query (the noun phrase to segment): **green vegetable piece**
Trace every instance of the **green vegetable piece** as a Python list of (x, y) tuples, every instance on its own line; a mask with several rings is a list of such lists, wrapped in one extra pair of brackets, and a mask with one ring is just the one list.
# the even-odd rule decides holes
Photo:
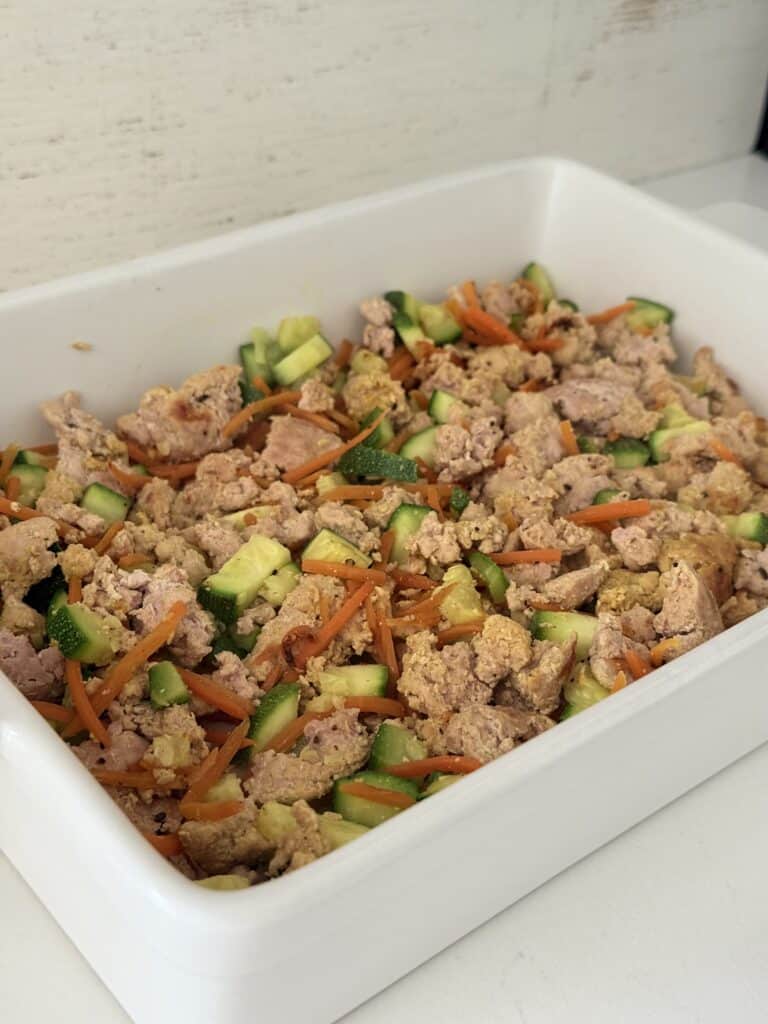
[(609, 690), (600, 685), (587, 665), (580, 665), (572, 678), (564, 687), (564, 697), (567, 703), (565, 710), (561, 716), (561, 720), (574, 715), (586, 709), (609, 695)]
[(204, 888), (216, 891), (235, 891), (251, 887), (249, 881), (243, 876), (231, 874), (220, 875), (210, 876), (206, 878), (196, 880), (196, 884)]
[(630, 296), (629, 300), (635, 302), (635, 308), (628, 313), (625, 318), (627, 325), (634, 331), (641, 329), (652, 329), (662, 323), (671, 324), (675, 315), (672, 309), (660, 303), (640, 297)]
[(419, 796), (420, 800), (430, 797), (461, 780), (462, 776), (459, 774), (451, 774), (435, 772), (428, 775), (427, 784)]
[(763, 545), (768, 544), (768, 516), (761, 512), (746, 512), (736, 515), (726, 515), (722, 517), (729, 535), (738, 539), (750, 540)]
[(462, 328), (448, 310), (444, 304), (437, 305), (421, 304), (419, 311), (419, 320), (426, 336), (439, 345), (450, 343), (459, 339), (462, 333)]
[(488, 556), (478, 551), (474, 551), (469, 554), (468, 559), (470, 569), (474, 577), (485, 587), (491, 600), (497, 605), (503, 605), (509, 584), (508, 580), (502, 569)]
[(110, 524), (124, 520), (132, 501), (119, 493), (99, 483), (92, 483), (85, 489), (80, 502), (80, 506), (87, 511), (99, 516), (106, 522)]
[(175, 666), (169, 661), (163, 661), (152, 665), (149, 669), (149, 682), (150, 700), (153, 706), (158, 709), (164, 708), (172, 705), (189, 703), (190, 693), (184, 681)]
[(457, 519), (468, 506), (471, 500), (469, 493), (459, 486), (454, 486), (451, 490), (449, 501), (449, 508)]
[(253, 752), (260, 752), (284, 729), (297, 718), (300, 693), (300, 686), (295, 683), (282, 683), (275, 686), (265, 694), (251, 719), (249, 738), (254, 741)]
[(110, 661), (114, 652), (105, 623), (101, 617), (80, 603), (61, 605), (49, 619), (47, 626), (50, 639), (56, 643), (64, 657), (93, 664), (104, 665)]
[(469, 569), (464, 565), (458, 564), (449, 567), (444, 574), (442, 586), (455, 585), (451, 591), (443, 598), (440, 605), (442, 613), (452, 625), (458, 625), (478, 620), (484, 616), (485, 612), (480, 595), (475, 586), (473, 576)]
[(606, 504), (614, 501), (621, 492), (617, 489), (613, 488), (605, 488), (598, 491), (593, 498), (592, 503), (594, 505)]
[(358, 664), (327, 668), (319, 674), (318, 682), (321, 693), (330, 695), (347, 697), (368, 696), (385, 696), (390, 672), (386, 666), (378, 664)]
[(414, 324), (418, 321), (420, 304), (412, 294), (406, 292), (394, 290), (384, 293), (383, 298), (392, 305), (397, 312), (406, 315)]
[(552, 282), (548, 274), (541, 264), (534, 262), (530, 262), (524, 269), (521, 276), (532, 283), (538, 288), (541, 299), (545, 309), (551, 300), (555, 298), (555, 290)]
[(407, 549), (408, 542), (418, 530), (425, 516), (429, 514), (432, 510), (427, 506), (403, 503), (394, 511), (387, 524), (387, 530), (393, 532), (394, 538), (391, 553), (391, 558), (397, 565), (402, 565), (409, 559), (409, 553)]
[(287, 596), (294, 590), (298, 583), (301, 575), (300, 567), (294, 562), (289, 562), (266, 579), (259, 591), (259, 595), (275, 608), (279, 608)]
[(608, 441), (605, 445), (603, 450), (605, 455), (611, 455), (617, 468), (625, 469), (636, 468), (644, 465), (649, 462), (651, 455), (649, 447), (642, 441), (632, 438), (620, 438), (614, 441)]
[(343, 792), (344, 782), (361, 782), (376, 788), (405, 794), (416, 801), (419, 794), (418, 786), (411, 780), (403, 779), (380, 772), (364, 771), (356, 774), (347, 779), (338, 780), (334, 785), (332, 798), (333, 810), (342, 815), (344, 819), (370, 828), (378, 825), (400, 813), (404, 808), (383, 804)]
[(599, 623), (595, 616), (577, 612), (535, 611), (532, 617), (530, 626), (533, 636), (539, 640), (547, 640), (561, 644), (569, 642), (574, 633), (577, 638), (575, 655), (577, 659), (584, 659), (588, 653)]
[(283, 319), (278, 327), (277, 342), (282, 352), (286, 354), (290, 353), (297, 349), (310, 339), (320, 333), (321, 327), (319, 320), (313, 316), (291, 316)]
[(400, 725), (389, 722), (383, 722), (378, 729), (371, 750), (369, 765), (372, 770), (379, 771), (385, 771), (387, 767), (425, 758), (429, 755), (425, 744), (420, 741), (412, 731)]
[(365, 568), (370, 566), (372, 559), (344, 537), (329, 529), (324, 528), (309, 542), (302, 553), (302, 559), (339, 563), (348, 563)]
[[(383, 448), (394, 438), (395, 434), (392, 424), (389, 418), (385, 417), (378, 425), (374, 431), (362, 443), (367, 446), (377, 448)], [(378, 408), (374, 408), (360, 423), (360, 427), (365, 428), (375, 421), (381, 414), (382, 410)]]
[(238, 619), (244, 610), (254, 602), (259, 590), (269, 576), (291, 560), (290, 551), (273, 539), (255, 534), (214, 574), (203, 582), (198, 591), (198, 601), (221, 622), (232, 623)]
[(437, 441), (437, 427), (428, 427), (407, 439), (400, 449), (400, 456), (413, 460), (419, 458), (430, 468), (434, 468), (436, 455)]
[(277, 382), (284, 386), (288, 386), (309, 374), (323, 363), (333, 354), (333, 350), (327, 341), (320, 334), (316, 334), (288, 354), (274, 366), (274, 375)]
[(418, 466), (410, 457), (359, 444), (344, 454), (338, 462), (338, 469), (349, 478), (360, 477), (394, 480), (408, 482), (417, 482), (419, 478)]
[(48, 471), (45, 467), (29, 464), (14, 464), (9, 475), (18, 478), (20, 486), (17, 499), (21, 505), (33, 507), (45, 487)]
[(577, 443), (579, 448), (582, 453), (598, 453), (600, 449), (594, 440), (584, 435), (580, 435), (577, 439)]
[(318, 827), (320, 832), (334, 850), (367, 833), (370, 829), (357, 823), (345, 820), (335, 813), (331, 812), (325, 812), (319, 816)]

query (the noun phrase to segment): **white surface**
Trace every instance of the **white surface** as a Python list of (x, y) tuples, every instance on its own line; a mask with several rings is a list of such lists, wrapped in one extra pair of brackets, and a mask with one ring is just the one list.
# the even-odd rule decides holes
[[(589, 876), (609, 850), (572, 871), (356, 1014), (359, 1021), (390, 1019), (395, 1007), (386, 1000), (405, 998), (404, 1010), (397, 1003), (398, 1020), (414, 1019), (510, 1020), (516, 1009), (520, 1020), (581, 1020), (720, 1020), (738, 993), (740, 1021), (752, 1019), (765, 998), (759, 987), (766, 953), (764, 920), (747, 920), (748, 906), (765, 906), (762, 868), (767, 836), (751, 823), (760, 815), (755, 809), (740, 817), (754, 788), (756, 801), (762, 798), (761, 777), (748, 785), (738, 778), (739, 802), (730, 798), (704, 814), (701, 833), (693, 835), (695, 857), (682, 836), (677, 847), (659, 824), (669, 820), (674, 808), (613, 845), (619, 851), (656, 824), (662, 831), (625, 863)], [(528, 909), (586, 869), (585, 885), (571, 893), (577, 905), (557, 901), (528, 918)], [(647, 749), (646, 776), (625, 789), (628, 807), (656, 770), (660, 736)], [(732, 837), (737, 841), (727, 848), (728, 866), (719, 889), (707, 864), (719, 856), (717, 842)], [(472, 976), (479, 991), (472, 992), (462, 950), (488, 936), (484, 954), (472, 960)], [(610, 787), (623, 766), (616, 760), (606, 762), (595, 779), (602, 791)], [(594, 712), (592, 721), (611, 714), (637, 695), (630, 691)], [(720, 787), (742, 764), (676, 806), (687, 807), (713, 786)], [(17, 1020), (33, 1022), (26, 993)], [(533, 757), (535, 744), (518, 752), (517, 764)], [(553, 820), (570, 810), (551, 802)], [(675, 855), (682, 853), (682, 875), (674, 874)], [(39, 976), (40, 951), (32, 963), (22, 961)], [(68, 1003), (82, 1016), (83, 1002), (73, 1003), (70, 985)], [(730, 926), (746, 922), (746, 929), (734, 937)], [(743, 878), (750, 880), (747, 889), (731, 894)], [(56, 1020), (58, 1006), (45, 1012), (46, 1021)], [(442, 963), (447, 967), (441, 983), (434, 978)], [(401, 996), (413, 984), (422, 995)], [(514, 852), (509, 851), (510, 878), (515, 870)], [(403, 937), (419, 922), (404, 922)], [(578, 926), (578, 935), (563, 925), (568, 920)], [(2, 980), (15, 977), (11, 963)], [(605, 921), (601, 912), (610, 910), (613, 921)], [(457, 891), (448, 889), (449, 908)], [(667, 889), (657, 875), (674, 882)], [(762, 750), (752, 760), (764, 764)], [(487, 770), (489, 784), (494, 771), (500, 764)], [(549, 848), (541, 851), (544, 858), (554, 855)], [(477, 898), (484, 888), (478, 876)], [(574, 800), (590, 795), (581, 789)], [(632, 962), (628, 975), (620, 967)], [(3, 962), (10, 955), (0, 946)], [(681, 826), (673, 820), (672, 834)], [(456, 792), (472, 785), (469, 779)], [(670, 972), (670, 958), (678, 961)], [(743, 836), (750, 836), (746, 851)]]
[(482, 0), (367, 0), (69, 0), (64, 17), (50, 0), (0, 0), (0, 233), (0, 289), (9, 289), (208, 236), (279, 214), (513, 156), (555, 151), (634, 179), (746, 153), (755, 137), (765, 84), (768, 8), (764, 0)]

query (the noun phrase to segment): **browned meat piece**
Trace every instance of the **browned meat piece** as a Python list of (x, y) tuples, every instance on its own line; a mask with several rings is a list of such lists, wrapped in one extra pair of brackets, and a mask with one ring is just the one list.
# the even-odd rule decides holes
[(762, 610), (768, 605), (768, 597), (757, 596), (744, 590), (737, 590), (721, 608), (724, 627), (727, 629)]
[(509, 535), (509, 529), (504, 522), (494, 515), (483, 505), (477, 502), (470, 502), (465, 509), (456, 525), (456, 536), (460, 546), (467, 550), (475, 548), (484, 553), (488, 553), (501, 551)]
[(80, 395), (69, 390), (58, 399), (44, 403), (41, 407), (43, 415), (56, 432), (58, 444), (57, 471), (71, 479), (81, 488), (98, 481), (116, 491), (122, 490), (120, 484), (108, 471), (108, 462), (112, 461), (127, 467), (125, 444), (93, 415), (80, 408)]
[(612, 569), (600, 588), (597, 608), (599, 613), (608, 612), (620, 613), (639, 605), (655, 612), (660, 610), (662, 602), (659, 573), (655, 571), (639, 573), (629, 571), (625, 569)]
[(687, 485), (679, 490), (677, 497), (680, 502), (695, 508), (706, 509), (718, 515), (731, 514), (738, 514), (750, 508), (752, 499), (753, 487), (751, 476), (741, 467), (731, 462), (723, 461), (716, 463), (713, 469), (707, 473), (695, 474)]
[(721, 616), (715, 599), (701, 577), (686, 562), (681, 562), (662, 576), (664, 599), (662, 609), (653, 622), (656, 630), (661, 636), (677, 638), (679, 642), (669, 656), (676, 657), (721, 632), (723, 628)]
[(317, 799), (329, 792), (334, 780), (330, 771), (320, 762), (313, 763), (291, 754), (266, 751), (252, 756), (250, 768), (250, 777), (245, 784), (245, 789), (259, 803), (276, 800), (282, 803), (292, 803), (299, 799), (312, 800)]
[(384, 493), (382, 498), (372, 503), (364, 512), (364, 518), (369, 525), (384, 529), (396, 508), (403, 504), (410, 504), (423, 505), (427, 503), (420, 495), (406, 491), (396, 486), (384, 487)]
[(140, 637), (151, 631), (168, 613), (176, 601), (186, 602), (188, 610), (176, 629), (173, 640), (169, 646), (170, 651), (184, 666), (194, 667), (210, 652), (215, 631), (213, 620), (210, 615), (197, 605), (194, 592), (183, 572), (173, 565), (162, 565), (155, 571), (146, 584), (141, 607), (131, 614), (131, 624)]
[(330, 529), (346, 539), (366, 553), (377, 550), (379, 546), (379, 536), (376, 532), (369, 530), (361, 511), (341, 502), (325, 502), (320, 505), (315, 514), (315, 520), (314, 524), (317, 531), (324, 528)]
[(315, 457), (338, 446), (340, 442), (336, 435), (321, 429), (306, 421), (288, 415), (274, 417), (271, 422), (270, 430), (264, 450), (264, 457), (282, 470), (294, 469)]
[(445, 746), (450, 753), (473, 757), (483, 762), (488, 762), (511, 750), (520, 743), (537, 735), (555, 724), (551, 719), (543, 715), (507, 707), (474, 706), (463, 710), (452, 716), (445, 729)]
[(505, 465), (523, 467), (526, 475), (539, 478), (551, 467), (560, 461), (565, 454), (559, 419), (552, 414), (533, 421), (509, 435), (509, 439), (516, 452), (516, 457), (507, 461)]
[(572, 666), (576, 640), (575, 633), (570, 643), (557, 644), (546, 641), (534, 641), (532, 662), (520, 671), (512, 681), (512, 685), (529, 705), (544, 714), (551, 714), (559, 706), (562, 687)]
[(525, 549), (558, 548), (566, 555), (576, 554), (592, 542), (593, 534), (589, 529), (582, 527), (563, 518), (555, 518), (551, 523), (545, 518), (533, 517), (522, 520), (519, 530), (519, 539)]
[(430, 512), (422, 520), (418, 529), (407, 541), (407, 549), (410, 554), (433, 564), (441, 566), (446, 566), (461, 560), (461, 549), (459, 545), (457, 524), (450, 521), (441, 522), (435, 512)]
[[(342, 391), (342, 395), (350, 416), (359, 422), (375, 409), (388, 410), (397, 429), (408, 420), (410, 416), (403, 386), (399, 381), (394, 381), (390, 376), (387, 369), (362, 373), (350, 372)], [(337, 437), (334, 444), (338, 444)]]
[(398, 685), (398, 690), (414, 710), (437, 719), (444, 719), (452, 712), (474, 704), (487, 704), (491, 695), (491, 688), (480, 680), (474, 673), (472, 648), (465, 642), (454, 643), (438, 651), (436, 636), (428, 631), (420, 631), (408, 637), (403, 662), (403, 670)]
[(634, 525), (624, 527), (618, 527), (611, 532), (611, 540), (620, 555), (625, 566), (631, 570), (642, 570), (657, 563), (661, 550), (661, 542), (660, 538), (648, 535), (641, 527)]
[(541, 392), (529, 392), (517, 391), (508, 398), (505, 404), (505, 428), (507, 433), (511, 434), (542, 418), (551, 418), (553, 414), (553, 405), (547, 395)]
[(244, 663), (235, 653), (228, 651), (221, 651), (215, 657), (217, 667), (212, 675), (213, 679), (240, 698), (248, 702), (254, 702), (261, 694), (261, 689)]
[(265, 839), (256, 824), (257, 809), (252, 801), (247, 801), (244, 809), (237, 814), (216, 822), (204, 822), (186, 821), (179, 830), (179, 837), (186, 854), (199, 869), (209, 875), (226, 873), (238, 865), (255, 866), (274, 849), (274, 844)]
[(302, 384), (300, 389), (301, 395), (297, 403), (299, 408), (318, 413), (324, 413), (334, 408), (335, 396), (331, 388), (315, 377), (311, 377)]
[(579, 607), (592, 597), (608, 575), (609, 569), (607, 561), (598, 561), (584, 568), (568, 572), (544, 584), (542, 592), (547, 601), (555, 603), (565, 609), (574, 609)]
[(726, 371), (716, 361), (711, 347), (706, 346), (699, 349), (695, 354), (693, 360), (693, 375), (702, 380), (710, 400), (712, 412), (717, 415), (731, 416), (748, 408), (747, 404), (741, 395), (737, 384), (727, 376)]
[(158, 835), (171, 834), (177, 832), (183, 820), (179, 808), (179, 801), (169, 797), (155, 797), (146, 801), (139, 792), (118, 788), (109, 788), (109, 794), (137, 828), (144, 833), (153, 833)]
[(156, 477), (151, 479), (138, 493), (130, 515), (137, 524), (149, 523), (164, 531), (169, 529), (172, 524), (172, 511), (175, 499), (177, 494), (166, 479)]
[(740, 590), (746, 591), (750, 594), (759, 597), (768, 597), (768, 549), (764, 548), (762, 550), (752, 549), (746, 549), (741, 551), (736, 567), (735, 586)]
[(0, 628), (0, 671), (4, 672), (24, 696), (31, 700), (56, 700), (63, 691), (63, 659), (58, 649), (51, 647), (37, 652), (27, 636), (13, 634), (9, 630)]
[(261, 501), (261, 486), (251, 473), (256, 464), (240, 448), (231, 451), (211, 454), (202, 459), (197, 469), (194, 480), (190, 481), (177, 496), (173, 504), (172, 517), (175, 526), (188, 526), (206, 514), (218, 514), (242, 510)]
[(627, 637), (642, 644), (653, 645), (656, 640), (656, 634), (653, 623), (654, 615), (651, 610), (641, 605), (637, 605), (620, 614), (619, 621), (621, 630)]
[(300, 758), (310, 763), (321, 763), (334, 779), (352, 773), (362, 766), (369, 756), (372, 740), (366, 729), (358, 720), (358, 710), (340, 710), (328, 718), (309, 722), (303, 731), (306, 745), (301, 752)]
[(20, 522), (0, 530), (0, 587), (5, 595), (12, 594), (22, 597), (30, 586), (49, 576), (56, 563), (56, 556), (48, 549), (58, 540), (56, 527), (52, 520), (45, 518), (37, 518)]
[(73, 752), (89, 770), (98, 767), (119, 771), (127, 770), (138, 763), (149, 749), (150, 743), (135, 732), (125, 731), (119, 723), (113, 723), (108, 728), (111, 740), (110, 748), (104, 748), (96, 740), (89, 739), (72, 748)]
[(648, 649), (642, 644), (638, 643), (622, 633), (621, 629), (617, 628), (609, 622), (601, 621), (593, 639), (589, 654), (590, 666), (595, 677), (602, 686), (609, 688), (613, 685), (618, 671), (624, 668), (623, 660), (628, 650), (633, 650), (648, 663)]
[(583, 454), (565, 458), (556, 463), (547, 475), (546, 480), (562, 495), (554, 507), (559, 515), (564, 515), (589, 506), (598, 491), (615, 486), (612, 479), (608, 474), (613, 470), (613, 461), (609, 457), (598, 454)]
[(511, 673), (518, 672), (530, 661), (532, 654), (532, 641), (530, 631), (515, 621), (503, 615), (489, 615), (484, 622), (482, 633), (473, 638), (471, 645), (475, 655), (474, 673), (481, 682), (490, 685), (495, 685)]
[(550, 335), (560, 338), (564, 344), (552, 353), (552, 362), (559, 367), (566, 367), (577, 362), (588, 363), (592, 361), (597, 336), (595, 328), (590, 324), (583, 315), (553, 300), (549, 304), (545, 312), (534, 314), (528, 317), (522, 330), (522, 336), (529, 341), (537, 337), (542, 328)]
[(268, 868), (270, 876), (290, 872), (308, 864), (330, 851), (331, 845), (320, 832), (318, 815), (303, 799), (292, 804), (291, 811), (297, 826), (280, 837), (275, 853), (270, 861)]
[(544, 392), (552, 401), (562, 416), (570, 420), (579, 429), (589, 434), (606, 435), (615, 432), (632, 437), (643, 437), (655, 428), (659, 419), (659, 413), (647, 411), (630, 389), (615, 382), (598, 378), (571, 379)]
[(454, 424), (443, 424), (437, 428), (436, 439), (435, 462), (434, 467), (439, 479), (450, 481), (461, 480), (474, 475), (493, 464), (494, 454), (502, 438), (502, 432), (492, 418), (484, 417), (473, 420), (468, 429)]
[(241, 547), (245, 540), (243, 534), (232, 526), (221, 519), (214, 516), (207, 516), (203, 519), (199, 520), (185, 531), (185, 538), (202, 551), (206, 555), (213, 570), (218, 571), (227, 560)]
[(551, 516), (554, 503), (559, 496), (553, 488), (531, 474), (520, 459), (510, 459), (503, 468), (489, 476), (485, 484), (483, 494), (484, 500), (491, 504), (496, 514), (502, 516), (510, 513), (520, 520), (528, 518), (545, 519)]
[(44, 617), (24, 602), (14, 594), (9, 594), (5, 599), (0, 610), (0, 630), (7, 630), (14, 634), (28, 636), (36, 650), (42, 647), (46, 628)]
[(724, 603), (733, 593), (733, 577), (738, 554), (735, 542), (725, 534), (703, 534), (684, 533), (680, 537), (664, 538), (658, 564), (661, 571), (667, 571), (679, 562), (684, 561), (696, 572), (711, 591), (718, 605)]

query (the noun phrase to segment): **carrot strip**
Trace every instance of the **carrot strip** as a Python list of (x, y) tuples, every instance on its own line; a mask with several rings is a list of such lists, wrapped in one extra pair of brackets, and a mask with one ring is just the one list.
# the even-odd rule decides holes
[[(164, 619), (109, 669), (100, 688), (90, 700), (94, 711), (97, 716), (103, 713), (109, 705), (120, 693), (125, 685), (153, 654), (171, 640), (179, 623), (186, 613), (187, 605), (183, 602), (175, 602)], [(66, 738), (77, 734), (85, 725), (78, 714), (61, 734)]]
[(337, 563), (318, 560), (304, 559), (301, 564), (302, 572), (330, 576), (342, 579), (361, 582), (370, 581), (377, 584), (387, 584), (387, 574), (380, 570), (364, 568), (343, 563)]
[(69, 581), (68, 588), (67, 603), (72, 604), (80, 602), (82, 599), (82, 582), (80, 577), (76, 576), (72, 576)]
[(15, 443), (11, 443), (4, 450), (0, 459), (0, 486), (3, 485), (11, 470), (19, 450), (19, 446)]
[(390, 559), (395, 538), (393, 530), (387, 530), (380, 536), (380, 556), (382, 564), (388, 564)]
[(156, 456), (144, 449), (135, 442), (130, 440), (124, 440), (127, 454), (132, 461), (146, 466), (151, 462), (156, 460)]
[(108, 462), (108, 470), (122, 486), (132, 492), (136, 492), (142, 488), (151, 481), (151, 476), (132, 472), (124, 469), (113, 462)]
[(560, 431), (562, 443), (567, 455), (571, 456), (575, 456), (580, 454), (577, 438), (570, 420), (562, 420), (560, 423)]
[(547, 335), (544, 326), (537, 336), (526, 343), (528, 349), (532, 352), (553, 352), (562, 348), (565, 343), (564, 338), (557, 336), (552, 337)]
[(253, 387), (261, 391), (266, 398), (272, 394), (272, 389), (262, 376), (253, 376), (251, 379), (251, 383)]
[(25, 450), (35, 452), (42, 455), (52, 456), (58, 454), (58, 443), (46, 443), (34, 446), (24, 445)]
[(627, 679), (624, 671), (618, 671), (611, 686), (611, 693), (615, 693), (627, 686)]
[(67, 658), (64, 663), (65, 677), (75, 710), (90, 733), (101, 745), (107, 748), (112, 744), (108, 731), (95, 712), (84, 684), (80, 662)]
[(385, 450), (395, 453), (399, 451), (403, 444), (412, 436), (413, 432), (410, 428), (407, 427), (400, 431), (384, 446)]
[(435, 590), (439, 584), (425, 575), (407, 572), (398, 568), (393, 568), (390, 574), (398, 589)]
[(408, 794), (380, 788), (361, 782), (350, 781), (337, 784), (339, 790), (352, 796), (357, 796), (375, 803), (405, 809), (415, 804), (416, 800)]
[(437, 633), (436, 637), (438, 644), (443, 645), (482, 632), (484, 619), (477, 620), (451, 626)]
[(498, 469), (504, 466), (508, 457), (513, 456), (517, 454), (517, 447), (510, 442), (499, 445), (494, 456), (494, 464)]
[(367, 427), (361, 431), (354, 437), (340, 446), (317, 456), (303, 465), (283, 473), (283, 481), (291, 484), (337, 460), (348, 451), (360, 444), (373, 433), (388, 413), (385, 410)]
[(709, 446), (718, 457), (722, 460), (730, 462), (740, 467), (743, 466), (742, 460), (725, 444), (715, 437), (709, 440)]
[(635, 308), (635, 302), (630, 300), (622, 304), (608, 308), (602, 311), (587, 317), (587, 322), (593, 325), (603, 325), (608, 323), (615, 318), (631, 311)]
[(651, 672), (652, 668), (640, 654), (633, 649), (627, 649), (624, 654), (624, 658), (627, 668), (634, 680), (641, 678)]
[(437, 482), (437, 475), (431, 467), (420, 456), (416, 456), (414, 460), (417, 464), (420, 474), (429, 484), (433, 484)]
[(197, 461), (173, 464), (167, 463), (150, 463), (147, 468), (151, 475), (173, 481), (178, 481), (191, 478), (195, 476), (199, 465), (199, 460)]
[(413, 617), (422, 613), (428, 613), (432, 611), (439, 611), (441, 603), (458, 584), (454, 582), (452, 583), (443, 585), (428, 597), (413, 603), (406, 608), (398, 612), (397, 618)]
[(511, 344), (521, 348), (526, 347), (522, 338), (512, 330), (490, 314), (478, 308), (470, 307), (463, 312), (463, 320), (465, 325), (492, 344), (506, 345)]
[(517, 529), (520, 524), (517, 519), (513, 514), (509, 513), (503, 513), (500, 517), (505, 524), (511, 532)]
[(216, 708), (235, 718), (243, 720), (249, 718), (252, 710), (248, 703), (211, 678), (177, 666), (177, 670), (188, 687), (194, 694), (211, 706)]
[(557, 564), (562, 560), (562, 550), (553, 548), (544, 548), (501, 552), (497, 554), (493, 554), (489, 556), (496, 564), (500, 566), (541, 562)]
[(436, 512), (440, 520), (443, 521), (445, 517), (441, 503), (439, 493), (435, 485), (431, 485), (427, 488), (426, 497), (428, 506)]
[(364, 713), (379, 714), (388, 717), (404, 717), (406, 713), (406, 708), (400, 701), (385, 697), (360, 696), (345, 698), (344, 704), (345, 708), (356, 709)]
[(201, 821), (219, 821), (239, 813), (245, 806), (245, 802), (241, 800), (230, 800), (212, 803), (190, 801), (184, 805), (182, 812), (186, 820)]
[(325, 651), (333, 639), (346, 625), (352, 618), (372, 591), (374, 584), (370, 582), (365, 582), (351, 594), (331, 618), (318, 630), (313, 639), (308, 639), (297, 652), (294, 660), (296, 665), (300, 670), (304, 669), (309, 658), (316, 656)]
[(543, 390), (544, 386), (544, 382), (539, 379), (529, 379), (519, 386), (518, 391), (526, 393), (537, 392)]
[(340, 434), (340, 426), (330, 419), (320, 414), (302, 409), (295, 405), (287, 403), (278, 407), (280, 413), (291, 415), (295, 418), (302, 419), (311, 423), (321, 429), (336, 434)]
[(326, 718), (335, 713), (335, 708), (320, 712), (308, 712), (298, 717), (276, 735), (263, 750), (272, 750), (278, 753), (289, 751), (302, 736), (305, 728), (310, 722)]
[(422, 391), (415, 389), (410, 392), (409, 396), (422, 412), (428, 408), (429, 401)]
[(359, 428), (357, 422), (349, 416), (335, 408), (327, 411), (327, 415), (342, 427), (356, 434)]
[(641, 517), (649, 514), (654, 509), (650, 501), (646, 499), (629, 500), (612, 502), (601, 505), (591, 506), (573, 513), (568, 514), (565, 518), (577, 524), (593, 524), (603, 522), (608, 520), (635, 517)]
[(55, 703), (41, 700), (30, 700), (31, 705), (45, 718), (49, 721), (63, 723), (67, 723), (72, 717), (72, 711), (69, 709)]
[(17, 475), (11, 474), (6, 478), (5, 487), (5, 493), (8, 500), (14, 502), (18, 500), (21, 489), (21, 480)]
[(159, 786), (152, 772), (148, 771), (112, 770), (97, 767), (91, 770), (91, 775), (100, 783), (107, 786), (120, 786), (142, 790), (148, 790)]
[(480, 301), (478, 296), (475, 282), (471, 279), (462, 283), (460, 290), (463, 297), (468, 307), (476, 308), (480, 308)]
[[(223, 745), (233, 730), (231, 726), (225, 722), (211, 722), (205, 726), (205, 739), (208, 744), (219, 747)], [(246, 738), (240, 742), (240, 749), (245, 749), (253, 746), (254, 744), (252, 740)]]
[(144, 838), (161, 854), (166, 857), (170, 857), (178, 855), (184, 851), (179, 837), (177, 833), (162, 835), (141, 831)]
[(154, 564), (152, 556), (146, 554), (136, 553), (130, 553), (119, 557), (117, 563), (120, 568), (127, 570), (134, 569), (140, 566), (145, 565), (150, 566)]
[(211, 760), (205, 759), (206, 768), (198, 774), (190, 785), (182, 801), (181, 808), (183, 814), (185, 804), (202, 800), (211, 787), (215, 785), (224, 774), (245, 738), (250, 725), (250, 719), (244, 719), (239, 725), (235, 727), (226, 739), (224, 743)]
[(444, 755), (409, 761), (395, 765), (390, 765), (382, 769), (388, 774), (403, 778), (417, 778), (435, 772), (450, 774), (468, 774), (482, 767), (484, 763), (471, 756)]
[(669, 654), (673, 654), (678, 649), (680, 641), (677, 637), (669, 637), (656, 644), (650, 651), (651, 662), (654, 667), (658, 667), (665, 663)]
[(352, 341), (345, 338), (341, 342), (334, 358), (335, 365), (340, 369), (345, 368), (349, 363), (354, 352), (355, 347)]
[(124, 521), (119, 521), (112, 524), (95, 544), (93, 548), (94, 552), (100, 556), (106, 554), (112, 542), (117, 535), (123, 528), (125, 524)]
[(0, 497), (0, 513), (12, 518), (26, 521), (35, 518), (50, 518), (57, 526), (58, 533), (68, 533), (72, 528), (69, 524), (29, 507), (10, 500), (6, 497)]
[(463, 321), (464, 306), (454, 297), (449, 297), (445, 302), (445, 306), (457, 322), (461, 325)]
[(236, 413), (225, 425), (222, 429), (222, 436), (228, 438), (239, 432), (253, 417), (261, 413), (267, 412), (284, 403), (297, 401), (301, 396), (301, 392), (296, 390), (276, 393), (262, 399), (249, 403)]
[(408, 377), (416, 362), (410, 352), (406, 351), (404, 353), (400, 353), (397, 358), (393, 360), (389, 366), (389, 375), (393, 380), (400, 381)]

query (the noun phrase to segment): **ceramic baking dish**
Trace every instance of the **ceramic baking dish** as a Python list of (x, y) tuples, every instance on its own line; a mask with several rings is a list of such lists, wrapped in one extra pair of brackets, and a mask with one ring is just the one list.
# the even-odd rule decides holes
[[(557, 873), (768, 738), (768, 693), (763, 674), (768, 645), (768, 613), (762, 613), (586, 712), (548, 732), (354, 843), (287, 877), (244, 892), (218, 893), (197, 888), (164, 863), (8, 681), (0, 677), (0, 845), (138, 1024), (230, 1024), (254, 1017), (325, 1024), (347, 1011)], [(272, 324), (285, 314), (310, 311), (320, 316), (331, 338), (358, 334), (357, 299), (395, 286), (438, 298), (448, 283), (472, 276), (510, 278), (532, 257), (550, 267), (560, 290), (588, 308), (601, 308), (631, 293), (655, 295), (677, 308), (676, 337), (684, 352), (703, 342), (713, 342), (756, 402), (764, 329), (761, 302), (768, 288), (768, 260), (756, 251), (586, 167), (559, 160), (530, 160), (496, 166), (297, 216), (158, 256), (0, 298), (0, 327), (6, 371), (0, 415), (0, 439), (43, 440), (36, 402), (70, 387), (83, 391), (89, 408), (106, 417), (133, 406), (142, 389), (232, 357), (252, 322)], [(70, 348), (77, 339), (93, 344), (88, 354)]]

